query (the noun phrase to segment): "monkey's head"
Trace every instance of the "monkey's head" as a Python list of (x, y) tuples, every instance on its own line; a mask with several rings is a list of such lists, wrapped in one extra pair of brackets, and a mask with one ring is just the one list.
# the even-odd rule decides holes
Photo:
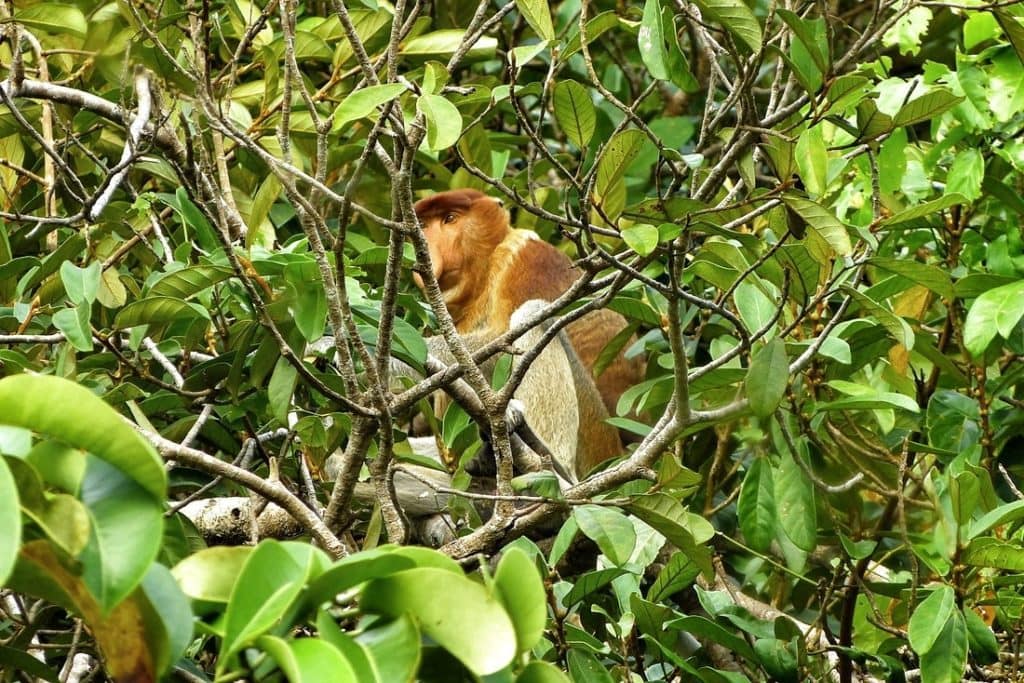
[[(428, 243), (433, 272), (451, 307), (452, 299), (456, 289), (471, 291), (478, 286), (479, 279), (487, 276), (489, 257), (510, 232), (509, 217), (501, 201), (471, 189), (459, 189), (436, 194), (416, 203), (415, 211), (423, 227), (423, 233)], [(414, 282), (422, 289), (424, 285), (422, 278), (418, 273), (413, 273)]]

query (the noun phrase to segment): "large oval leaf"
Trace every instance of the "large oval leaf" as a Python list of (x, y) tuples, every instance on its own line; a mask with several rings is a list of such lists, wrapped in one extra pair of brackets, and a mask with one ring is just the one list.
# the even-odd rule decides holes
[(114, 326), (119, 329), (123, 329), (140, 325), (169, 323), (177, 320), (201, 318), (209, 319), (209, 313), (202, 307), (168, 296), (153, 296), (128, 304), (116, 316)]
[(152, 496), (163, 502), (166, 495), (166, 474), (161, 460), (153, 447), (129, 426), (116, 411), (87, 389), (65, 379), (49, 376), (21, 374), (0, 380), (0, 424), (16, 426), (47, 435), (64, 443), (90, 452), (114, 466), (136, 482)]
[(543, 634), (547, 618), (546, 599), (544, 587), (535, 565), (524, 550), (513, 547), (505, 551), (497, 567), (494, 586), (497, 596), (512, 619), (516, 634), (518, 653), (527, 652), (535, 646)]
[(516, 653), (516, 632), (511, 620), (499, 601), (482, 586), (461, 575), (435, 568), (424, 567), (405, 571), (370, 582), (364, 590), (360, 604), (363, 610), (398, 617), (408, 613), (414, 617), (424, 632), (458, 659), (475, 674), (482, 676), (499, 671), (511, 663)]
[(334, 130), (340, 130), (348, 123), (368, 116), (379, 106), (402, 94), (407, 89), (404, 85), (397, 83), (369, 86), (347, 95), (334, 112)]
[(553, 107), (556, 120), (571, 142), (581, 149), (586, 147), (593, 136), (596, 126), (596, 111), (587, 91), (582, 85), (570, 79), (556, 82), (553, 94)]
[(6, 530), (0, 536), (0, 585), (4, 584), (14, 565), (21, 542), (21, 522), (18, 493), (13, 477), (4, 459), (0, 457), (0, 529)]
[(424, 94), (417, 101), (417, 110), (425, 116), (427, 128), (427, 133), (425, 141), (428, 149), (435, 151), (446, 149), (457, 142), (462, 132), (462, 118), (457, 108), (442, 95)]

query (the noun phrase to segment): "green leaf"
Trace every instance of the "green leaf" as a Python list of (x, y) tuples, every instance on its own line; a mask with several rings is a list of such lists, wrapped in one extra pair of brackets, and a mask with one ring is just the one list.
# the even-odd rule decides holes
[(371, 581), (363, 591), (359, 604), (364, 611), (398, 617), (408, 614), (416, 619), (424, 633), (461, 661), (474, 674), (482, 676), (500, 671), (511, 663), (516, 653), (516, 632), (511, 620), (499, 601), (481, 585), (461, 575), (440, 569), (424, 567), (411, 569)]
[(979, 199), (982, 194), (982, 183), (985, 172), (985, 163), (981, 151), (971, 148), (962, 150), (957, 154), (948, 171), (947, 178), (946, 191), (950, 193), (959, 194), (966, 198), (969, 202)]
[(258, 643), (276, 662), (290, 683), (317, 683), (323, 681), (329, 681), (341, 683), (359, 683), (355, 672), (347, 660), (337, 648), (324, 640), (313, 638), (303, 638), (295, 640), (286, 640), (273, 636), (262, 636)]
[(891, 337), (908, 349), (913, 349), (915, 338), (913, 331), (903, 318), (896, 315), (888, 308), (875, 301), (865, 294), (845, 285), (840, 289), (853, 298), (863, 311), (872, 317), (885, 328)]
[(776, 518), (775, 489), (772, 469), (766, 457), (759, 457), (753, 461), (743, 480), (737, 505), (737, 514), (743, 535), (750, 547), (757, 552), (766, 552), (776, 535)]
[(308, 563), (304, 567), (286, 548), (284, 544), (274, 540), (264, 540), (251, 553), (237, 577), (224, 616), (224, 632), (221, 658), (218, 662), (219, 668), (228, 665), (229, 655), (239, 651), (277, 624), (302, 591), (312, 568)]
[(639, 495), (629, 504), (628, 511), (661, 533), (674, 545), (688, 555), (693, 562), (704, 572), (711, 574), (710, 551), (705, 545), (714, 535), (715, 531), (707, 520), (691, 513), (677, 500), (671, 495), (661, 492)]
[(1024, 549), (1016, 542), (1006, 542), (992, 537), (980, 537), (972, 540), (962, 554), (961, 559), (964, 564), (977, 567), (997, 569), (1015, 573), (1024, 572)]
[(172, 573), (184, 593), (189, 597), (196, 600), (226, 604), (230, 599), (231, 593), (246, 562), (254, 549), (250, 546), (216, 546), (202, 549), (195, 553), (186, 557), (173, 568)]
[(581, 149), (586, 148), (594, 133), (596, 126), (596, 111), (587, 91), (582, 85), (571, 79), (558, 81), (554, 87), (553, 98), (554, 114), (557, 122), (571, 142)]
[(980, 519), (976, 520), (971, 529), (970, 536), (975, 537), (988, 531), (998, 526), (1024, 519), (1024, 500), (1016, 500), (1009, 503), (1005, 503), (983, 515)]
[(364, 87), (346, 96), (334, 112), (333, 130), (339, 131), (349, 123), (369, 116), (380, 106), (394, 99), (406, 91), (406, 87), (400, 83), (391, 83)]
[(762, 37), (762, 30), (756, 18), (751, 10), (744, 2), (735, 0), (697, 0), (693, 3), (699, 7), (705, 19), (711, 19), (721, 24), (752, 51), (756, 52), (761, 49)]
[(810, 196), (820, 196), (824, 194), (828, 185), (828, 156), (821, 125), (810, 128), (801, 133), (795, 148), (796, 153), (795, 158), (800, 176)]
[(946, 299), (952, 299), (954, 295), (953, 287), (947, 272), (937, 266), (906, 259), (878, 257), (871, 257), (868, 262), (872, 265), (903, 277), (925, 287)]
[(324, 336), (328, 304), (323, 281), (317, 264), (313, 258), (290, 261), (283, 270), (283, 275), (293, 294), (289, 308), (296, 325), (305, 340), (311, 343)]
[(968, 204), (967, 198), (961, 195), (946, 193), (943, 197), (918, 205), (897, 213), (883, 220), (880, 225), (886, 227), (892, 228), (909, 224), (917, 224), (920, 219), (930, 216), (953, 206)]
[(825, 22), (823, 18), (805, 19), (793, 12), (785, 9), (780, 8), (776, 10), (778, 16), (791, 28), (796, 39), (801, 43), (821, 75), (829, 74), (831, 67)]
[[(459, 49), (467, 33), (464, 29), (444, 29), (417, 36), (403, 43), (400, 50), (400, 54), (410, 56), (431, 57), (440, 58), (449, 56)], [(496, 38), (489, 36), (482, 36), (476, 40), (466, 57), (481, 58), (493, 57), (498, 43)]]
[(511, 618), (516, 633), (517, 653), (528, 652), (538, 643), (543, 635), (547, 620), (546, 596), (544, 587), (535, 565), (525, 551), (519, 548), (511, 547), (503, 553), (494, 576), (494, 592)]
[(920, 657), (922, 683), (961, 683), (967, 665), (968, 645), (967, 629), (962, 616), (958, 610), (954, 610), (950, 617), (945, 621), (944, 626), (931, 649)]
[(1009, 41), (1013, 48), (1019, 60), (1024, 63), (1024, 27), (1019, 18), (1009, 11), (999, 8), (995, 8), (991, 10)]
[(67, 308), (57, 311), (52, 318), (53, 325), (63, 333), (70, 343), (79, 351), (86, 352), (93, 350), (93, 344), (90, 323), (90, 304), (82, 303), (73, 308)]
[(955, 593), (951, 587), (943, 585), (934, 590), (913, 612), (908, 625), (908, 638), (912, 649), (921, 656), (933, 648), (955, 611)]
[(969, 646), (969, 651), (973, 659), (982, 664), (992, 664), (998, 661), (1000, 646), (992, 630), (985, 622), (973, 609), (963, 608), (962, 611), (967, 631)]
[(641, 59), (653, 78), (661, 80), (669, 80), (670, 72), (668, 64), (668, 51), (666, 47), (665, 32), (662, 20), (662, 6), (660, 0), (646, 0), (637, 39)]
[(688, 554), (682, 551), (676, 551), (665, 564), (647, 593), (647, 599), (658, 604), (678, 592), (687, 588), (693, 583), (701, 571), (700, 567), (692, 560)]
[(784, 396), (789, 377), (788, 361), (783, 340), (776, 337), (753, 354), (745, 382), (747, 396), (752, 412), (757, 416), (762, 418), (767, 417), (775, 411)]
[(104, 460), (94, 457), (88, 459), (79, 497), (87, 509), (91, 520), (91, 533), (88, 543), (77, 559), (81, 564), (82, 580), (103, 610), (107, 612), (129, 595), (142, 580), (160, 549), (163, 533), (163, 502), (156, 499), (123, 471)]
[(146, 441), (114, 410), (86, 388), (68, 380), (51, 376), (21, 374), (0, 379), (0, 424), (24, 428), (90, 452), (114, 466), (131, 478), (162, 504), (166, 495), (167, 478), (162, 461), (152, 446)]
[(627, 517), (617, 510), (608, 507), (593, 505), (584, 505), (574, 508), (573, 515), (581, 531), (598, 545), (601, 550), (613, 564), (620, 566), (628, 562), (636, 543), (636, 534), (633, 526)]
[(610, 584), (613, 580), (627, 573), (624, 569), (616, 567), (587, 572), (578, 578), (570, 591), (562, 597), (562, 604), (568, 608), (580, 602), (590, 595)]
[(516, 7), (525, 20), (542, 40), (551, 41), (555, 40), (555, 31), (553, 25), (548, 2), (541, 0), (515, 0)]
[(279, 357), (267, 387), (267, 396), (273, 416), (282, 424), (288, 424), (288, 413), (291, 407), (291, 399), (298, 381), (298, 371), (285, 357)]
[(1010, 284), (994, 288), (979, 296), (970, 307), (964, 325), (963, 339), (966, 348), (975, 358), (980, 358), (997, 333), (1005, 339), (1009, 338), (1013, 330), (1024, 314), (1024, 279)]
[(140, 585), (141, 595), (150, 606), (149, 613), (143, 612), (147, 618), (147, 644), (154, 657), (158, 671), (167, 671), (182, 655), (192, 640), (194, 616), (189, 602), (169, 570), (163, 564), (152, 562)]
[(782, 198), (787, 207), (793, 211), (813, 230), (827, 243), (838, 256), (847, 256), (853, 253), (852, 246), (846, 226), (830, 211), (812, 201), (791, 195), (787, 195)]
[(393, 552), (389, 549), (371, 549), (339, 560), (309, 585), (306, 591), (305, 599), (314, 606), (333, 600), (335, 596), (373, 578), (380, 578), (418, 565), (413, 559)]
[(515, 683), (571, 683), (570, 679), (559, 668), (548, 662), (536, 660), (529, 662), (515, 680)]
[(916, 55), (920, 50), (922, 40), (926, 34), (932, 17), (932, 11), (928, 7), (916, 6), (905, 13), (887, 30), (883, 37), (883, 44), (889, 47), (899, 45), (900, 53), (906, 55)]
[(61, 266), (60, 271), (61, 278), (65, 291), (72, 303), (76, 305), (93, 303), (96, 299), (100, 284), (101, 272), (101, 265), (98, 261), (94, 261), (85, 268), (79, 268), (69, 261), (65, 261)]
[(591, 652), (577, 648), (572, 648), (568, 651), (566, 659), (570, 676), (573, 681), (579, 683), (614, 683), (614, 680), (606, 668)]
[(74, 5), (54, 2), (44, 2), (27, 6), (19, 6), (14, 16), (16, 22), (29, 28), (59, 35), (64, 34), (71, 34), (81, 38), (86, 37), (88, 30), (88, 22), (83, 12)]
[(0, 585), (4, 585), (13, 568), (20, 548), (22, 527), (18, 491), (13, 476), (4, 459), (0, 457), (0, 528), (6, 531), (0, 535)]
[(817, 547), (817, 519), (814, 486), (804, 471), (795, 461), (796, 454), (784, 453), (781, 457), (774, 483), (774, 495), (777, 508), (778, 526), (788, 539), (798, 548), (809, 553)]
[(428, 149), (435, 151), (447, 149), (457, 142), (462, 132), (462, 117), (455, 105), (441, 95), (425, 94), (419, 97), (417, 101), (417, 111), (425, 116), (427, 127), (426, 144)]
[(980, 410), (977, 400), (951, 390), (939, 390), (930, 399), (927, 411), (927, 422), (929, 443), (938, 448), (953, 452), (962, 452), (977, 443), (980, 438)]
[(202, 306), (166, 296), (153, 296), (136, 301), (125, 306), (115, 317), (114, 326), (119, 329), (124, 329), (140, 325), (157, 324), (163, 324), (181, 320), (196, 319), (200, 318), (209, 320), (209, 313)]
[(817, 410), (856, 410), (860, 409), (895, 408), (915, 413), (920, 412), (920, 408), (914, 399), (901, 393), (879, 391), (867, 385), (841, 380), (830, 380), (827, 385), (852, 397), (848, 399), (841, 399), (816, 406)]
[(629, 129), (621, 131), (612, 137), (602, 149), (597, 164), (597, 178), (594, 189), (595, 195), (594, 200), (596, 205), (605, 207), (606, 213), (610, 212), (610, 218), (614, 220), (624, 207), (624, 196), (621, 204), (616, 206), (614, 201), (616, 190), (625, 191), (621, 184), (628, 167), (640, 152), (646, 139), (645, 135), (641, 130)]
[(167, 297), (183, 300), (195, 295), (232, 276), (234, 272), (228, 267), (205, 265), (199, 265), (174, 271), (163, 276), (153, 284), (149, 291), (150, 296), (157, 297)]
[(659, 230), (654, 226), (649, 224), (639, 223), (626, 228), (621, 231), (622, 237), (626, 244), (640, 255), (645, 256), (650, 255), (657, 248), (659, 240)]
[(892, 128), (905, 127), (933, 119), (952, 108), (965, 99), (957, 96), (945, 88), (933, 88), (923, 95), (907, 103), (892, 118)]

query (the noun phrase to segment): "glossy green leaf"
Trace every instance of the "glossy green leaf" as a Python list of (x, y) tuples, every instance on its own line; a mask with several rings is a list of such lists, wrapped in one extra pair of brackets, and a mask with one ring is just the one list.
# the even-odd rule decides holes
[(195, 295), (231, 277), (233, 273), (230, 268), (220, 266), (200, 265), (171, 272), (160, 278), (150, 289), (149, 294), (154, 297), (169, 297), (183, 300)]
[(737, 505), (737, 515), (743, 535), (750, 547), (759, 552), (766, 552), (776, 535), (776, 509), (773, 473), (770, 463), (765, 457), (759, 457), (752, 462), (743, 480)]
[[(920, 656), (921, 670), (921, 679), (923, 683), (961, 683), (967, 665), (968, 645), (967, 631), (962, 614), (957, 610), (953, 610), (951, 615), (941, 623), (943, 628), (936, 638), (932, 647)], [(913, 625), (913, 616), (910, 621)]]
[(797, 40), (807, 52), (820, 74), (828, 74), (831, 68), (829, 51), (824, 18), (806, 19), (787, 9), (780, 8), (775, 11), (779, 17), (789, 26)]
[(923, 95), (911, 101), (902, 107), (892, 118), (892, 127), (905, 127), (935, 118), (952, 108), (962, 101), (963, 97), (958, 97), (948, 90), (943, 88), (933, 88)]
[(65, 291), (72, 303), (76, 305), (93, 303), (96, 299), (100, 284), (101, 272), (101, 265), (98, 261), (94, 261), (84, 268), (80, 268), (68, 261), (61, 265), (60, 272), (61, 278)]
[(349, 123), (369, 116), (380, 106), (394, 99), (406, 91), (406, 87), (400, 83), (390, 83), (370, 86), (357, 90), (344, 97), (334, 112), (334, 121), (333, 126), (335, 131), (341, 130)]
[(946, 189), (949, 193), (963, 195), (969, 202), (979, 199), (982, 194), (982, 183), (985, 173), (985, 162), (980, 149), (965, 149), (958, 152), (950, 167), (947, 176)]
[(780, 465), (775, 473), (774, 486), (774, 497), (777, 511), (778, 527), (797, 548), (809, 553), (817, 547), (817, 518), (814, 486), (802, 468), (795, 462), (793, 454), (785, 453), (780, 455)]
[[(465, 29), (445, 29), (416, 36), (401, 45), (400, 54), (412, 56), (442, 58), (450, 56), (461, 46), (466, 34)], [(477, 58), (492, 57), (497, 47), (497, 40), (490, 36), (480, 36), (466, 56)]]
[(1009, 338), (1017, 324), (1024, 315), (1024, 279), (1016, 282), (989, 290), (977, 298), (970, 307), (965, 321), (963, 334), (965, 348), (976, 357), (981, 357), (987, 347), (997, 334), (1005, 338)]
[(568, 608), (580, 602), (589, 596), (604, 588), (617, 578), (625, 574), (626, 570), (619, 568), (608, 568), (588, 572), (578, 577), (572, 588), (562, 598), (562, 604)]
[(457, 108), (448, 100), (441, 95), (423, 94), (417, 101), (417, 110), (426, 118), (427, 132), (425, 140), (427, 148), (434, 151), (439, 151), (449, 148), (457, 142), (462, 132), (462, 118)]
[(150, 564), (149, 568), (141, 583), (139, 599), (144, 597), (150, 608), (144, 612), (147, 622), (146, 633), (150, 650), (155, 656), (156, 667), (158, 671), (167, 671), (182, 655), (193, 638), (193, 614), (189, 602), (169, 570), (162, 564), (155, 562)]
[(744, 280), (734, 290), (733, 298), (741, 319), (751, 333), (764, 330), (771, 326), (777, 312), (776, 302), (769, 297), (762, 288), (749, 280)]
[[(324, 641), (334, 646), (347, 661), (359, 683), (386, 683), (379, 670), (376, 661), (370, 648), (359, 642), (349, 634), (342, 631), (327, 610), (322, 609), (317, 611), (316, 622), (319, 637)], [(387, 680), (409, 680), (411, 676), (411, 666), (407, 670)], [(419, 643), (415, 641), (408, 643), (400, 641), (396, 646), (411, 645), (408, 649), (417, 654), (419, 650)]]
[(59, 440), (64, 443), (90, 452), (117, 468), (135, 481), (153, 497), (162, 503), (166, 494), (166, 474), (161, 460), (152, 446), (136, 432), (110, 407), (88, 389), (67, 380), (50, 376), (21, 374), (0, 379), (0, 424), (21, 427)]
[(510, 617), (516, 632), (517, 652), (521, 653), (529, 651), (537, 644), (543, 635), (547, 619), (546, 597), (544, 586), (533, 562), (523, 549), (513, 547), (503, 552), (494, 576), (494, 591)]
[(294, 640), (287, 640), (272, 636), (262, 636), (257, 643), (275, 660), (290, 683), (317, 683), (321, 681), (329, 681), (341, 683), (358, 683), (354, 670), (339, 650), (328, 642), (314, 638), (305, 638)]
[(281, 357), (277, 360), (267, 388), (267, 396), (272, 413), (281, 424), (288, 424), (288, 414), (292, 406), (292, 397), (298, 382), (298, 371), (287, 358)]
[[(278, 623), (299, 595), (310, 572), (310, 566), (302, 566), (282, 544), (273, 540), (263, 540), (248, 557), (234, 585), (225, 614), (224, 635), (222, 654), (229, 655), (238, 651), (265, 633)], [(221, 667), (227, 664), (227, 656), (218, 661)]]
[(356, 636), (357, 643), (370, 653), (372, 663), (381, 683), (388, 683), (392, 681), (412, 681), (420, 665), (422, 654), (422, 636), (414, 620), (409, 616), (403, 616), (390, 621), (380, 622)]
[(167, 296), (153, 296), (130, 303), (121, 310), (115, 318), (114, 325), (119, 329), (123, 329), (141, 325), (170, 323), (178, 320), (201, 319), (209, 319), (209, 313), (201, 306)]
[[(89, 513), (85, 505), (77, 498), (71, 495), (46, 491), (39, 472), (29, 459), (10, 458), (7, 462), (22, 512), (37, 525), (50, 542), (69, 556), (77, 557), (89, 543), (91, 528)], [(86, 459), (81, 451), (73, 451), (73, 455), (81, 462), (81, 472), (72, 490), (77, 494), (84, 474)], [(32, 450), (33, 454), (50, 445), (61, 447), (55, 442), (44, 442)], [(12, 528), (20, 529), (20, 524)]]
[(0, 585), (4, 584), (14, 565), (21, 543), (21, 519), (18, 493), (13, 476), (4, 459), (0, 457), (0, 528), (8, 530), (0, 536)]
[(534, 660), (529, 663), (520, 673), (515, 679), (515, 683), (571, 683), (570, 678), (557, 667), (550, 663), (538, 660)]
[(226, 604), (230, 599), (231, 593), (246, 562), (254, 549), (250, 546), (216, 546), (200, 550), (186, 557), (173, 568), (172, 574), (186, 595), (193, 599)]
[(91, 533), (87, 545), (77, 557), (81, 564), (82, 580), (103, 611), (107, 612), (132, 592), (148, 571), (160, 548), (163, 532), (163, 503), (127, 475), (126, 471), (117, 469), (113, 464), (98, 458), (89, 458), (81, 486), (80, 499), (87, 509), (91, 523)]
[(553, 98), (553, 107), (555, 118), (559, 125), (573, 144), (582, 149), (587, 147), (594, 133), (596, 126), (596, 111), (588, 92), (583, 86), (571, 79), (557, 81), (554, 87)]
[(784, 342), (779, 338), (775, 338), (766, 345), (760, 348), (753, 354), (745, 382), (746, 394), (752, 411), (756, 416), (764, 418), (772, 414), (780, 403), (785, 393), (789, 377), (789, 367)]
[(637, 39), (641, 59), (653, 78), (661, 80), (668, 80), (670, 75), (668, 51), (666, 47), (665, 29), (663, 25), (661, 0), (646, 0)]
[(963, 616), (968, 637), (969, 651), (973, 659), (982, 664), (992, 664), (999, 660), (1000, 645), (993, 631), (973, 609), (965, 608), (961, 610)]
[(412, 615), (426, 634), (462, 662), (470, 671), (481, 676), (497, 672), (510, 664), (516, 653), (516, 632), (511, 620), (499, 601), (482, 586), (461, 575), (439, 569), (425, 567), (412, 569), (371, 581), (363, 591), (360, 604), (364, 611), (397, 617), (407, 614)]
[(574, 682), (599, 683), (614, 683), (614, 679), (603, 664), (590, 652), (579, 648), (573, 648), (568, 651), (566, 658), (569, 674)]
[(915, 608), (908, 625), (908, 634), (909, 642), (914, 651), (920, 655), (927, 653), (933, 648), (955, 611), (955, 594), (952, 588), (948, 586), (940, 586), (935, 590), (922, 602)]
[(994, 528), (1005, 524), (1012, 523), (1024, 518), (1024, 500), (1016, 500), (1009, 503), (1005, 503), (994, 509), (988, 512), (977, 520), (975, 522), (971, 530), (971, 537), (977, 536), (986, 532)]
[(415, 560), (386, 549), (371, 549), (339, 560), (309, 585), (306, 591), (305, 599), (313, 605), (318, 605), (333, 600), (336, 595), (373, 578), (379, 578), (417, 566)]
[(601, 550), (614, 564), (621, 565), (627, 562), (634, 549), (636, 542), (636, 535), (633, 525), (626, 516), (613, 508), (594, 505), (584, 505), (574, 508), (573, 515), (581, 531), (597, 544)]
[(906, 259), (879, 257), (873, 257), (868, 261), (871, 265), (901, 276), (934, 292), (943, 298), (952, 299), (954, 295), (953, 287), (947, 272), (937, 266)]
[(524, 19), (542, 40), (552, 41), (556, 38), (548, 2), (541, 0), (515, 0), (516, 7)]
[(646, 256), (652, 254), (658, 245), (659, 239), (659, 231), (655, 226), (648, 224), (638, 223), (622, 230), (622, 237), (628, 246), (642, 256)]
[(839, 256), (846, 256), (852, 254), (852, 246), (846, 226), (830, 211), (816, 203), (796, 196), (787, 195), (783, 198), (787, 207), (797, 214), (807, 224), (808, 228), (815, 231), (831, 248)]
[(56, 34), (70, 34), (80, 38), (86, 37), (88, 29), (87, 19), (81, 10), (75, 5), (55, 2), (44, 2), (31, 5), (19, 6), (16, 16), (17, 22), (31, 29)]
[(762, 37), (762, 30), (756, 18), (751, 10), (745, 3), (734, 0), (698, 0), (693, 3), (699, 7), (705, 19), (710, 19), (721, 24), (752, 51), (756, 52), (761, 49)]
[(908, 323), (889, 309), (858, 290), (845, 286), (840, 287), (844, 293), (852, 297), (864, 312), (873, 318), (883, 327), (893, 339), (907, 348), (912, 349), (915, 341), (915, 337)]
[(961, 555), (962, 562), (967, 565), (977, 567), (998, 569), (1015, 573), (1024, 572), (1024, 550), (1019, 543), (1002, 541), (998, 539), (989, 537), (981, 537), (973, 539)]
[(977, 443), (980, 438), (980, 410), (976, 399), (964, 395), (956, 391), (948, 390), (940, 390), (931, 397), (927, 410), (927, 420), (929, 443), (933, 446), (954, 452), (961, 452)]
[(661, 602), (676, 593), (689, 587), (695, 581), (701, 570), (697, 563), (686, 553), (682, 551), (676, 551), (663, 566), (647, 593), (647, 599), (653, 602)]
[(328, 308), (327, 297), (318, 267), (315, 261), (311, 258), (291, 261), (284, 268), (283, 275), (292, 290), (293, 295), (290, 307), (297, 328), (308, 342), (316, 341), (324, 335)]
[(90, 324), (90, 306), (84, 303), (72, 308), (65, 308), (58, 311), (53, 315), (52, 320), (55, 327), (64, 334), (68, 341), (79, 351), (86, 352), (93, 350), (92, 334)]

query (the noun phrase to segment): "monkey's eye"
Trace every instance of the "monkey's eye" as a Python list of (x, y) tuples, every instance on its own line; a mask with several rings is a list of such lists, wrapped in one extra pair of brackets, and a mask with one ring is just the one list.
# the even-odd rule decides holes
[(457, 214), (450, 212), (444, 215), (442, 223), (446, 224), (453, 223), (457, 220), (458, 216)]

